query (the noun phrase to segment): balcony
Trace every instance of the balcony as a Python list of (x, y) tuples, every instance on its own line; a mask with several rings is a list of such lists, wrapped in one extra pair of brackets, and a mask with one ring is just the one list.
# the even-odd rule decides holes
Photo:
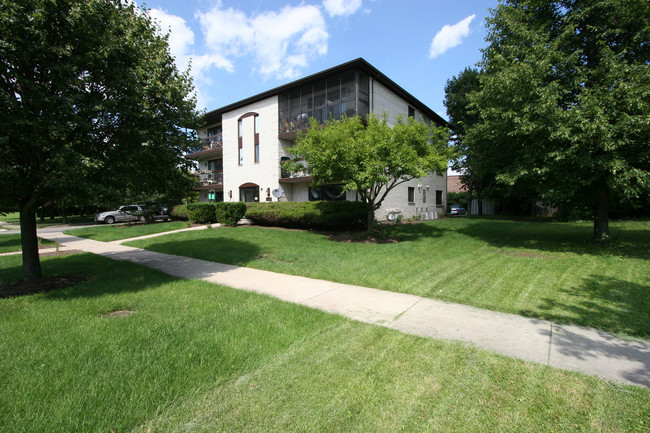
[[(307, 164), (305, 160), (299, 161), (290, 161), (287, 159), (280, 161), (280, 173), (281, 171), (280, 182), (283, 183), (294, 183), (311, 181), (311, 176), (306, 172)], [(301, 170), (301, 166), (305, 168)]]
[(215, 155), (223, 151), (223, 142), (222, 133), (217, 135), (209, 136), (205, 138), (200, 138), (201, 147), (197, 148), (191, 153), (185, 156), (188, 158), (191, 159), (204, 159), (209, 156)]
[(197, 189), (209, 188), (222, 187), (223, 185), (223, 170), (216, 170), (212, 171), (210, 170), (206, 170), (202, 172), (193, 173), (199, 180), (201, 186)]

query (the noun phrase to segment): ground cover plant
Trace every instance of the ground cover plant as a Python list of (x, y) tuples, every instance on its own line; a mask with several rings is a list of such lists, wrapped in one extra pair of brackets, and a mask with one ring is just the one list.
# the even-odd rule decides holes
[(66, 234), (106, 242), (137, 237), (142, 236), (187, 228), (188, 224), (185, 222), (157, 222), (159, 223), (145, 224), (119, 225), (99, 226), (98, 225), (63, 231)]
[[(512, 359), (458, 344), (415, 337), (269, 298), (199, 281), (178, 280), (150, 269), (89, 254), (43, 258), (44, 275), (84, 275), (87, 280), (63, 290), (0, 300), (0, 408), (0, 432), (59, 432), (275, 431), (280, 432), (312, 431), (345, 432), (392, 431), (486, 431), (646, 431), (650, 418), (650, 391)], [(0, 283), (21, 278), (21, 260), (12, 256), (0, 258)]]
[(302, 231), (277, 230), (253, 227), (182, 233), (128, 243), (147, 249), (208, 260), (412, 294), (512, 313), (599, 328), (624, 336), (650, 338), (650, 221), (625, 221), (612, 223), (612, 242), (605, 245), (591, 241), (591, 226), (587, 223), (567, 223), (478, 218), (456, 218), (410, 225), (389, 226), (382, 234), (388, 238), (402, 240), (397, 243), (346, 243), (329, 241), (327, 235)]
[[(0, 234), (0, 254), (3, 253), (14, 252), (21, 251), (21, 239), (20, 234)], [(55, 242), (45, 239), (39, 238), (39, 249), (45, 247), (53, 247), (57, 244)]]

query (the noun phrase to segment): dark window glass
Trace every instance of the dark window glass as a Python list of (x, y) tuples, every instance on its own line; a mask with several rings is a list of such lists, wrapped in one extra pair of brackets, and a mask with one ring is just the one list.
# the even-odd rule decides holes
[(441, 206), (443, 203), (443, 191), (439, 190), (436, 190), (436, 205)]
[(415, 201), (415, 188), (413, 187), (408, 187), (408, 198), (407, 198), (409, 203), (414, 203)]
[(415, 118), (415, 111), (414, 107), (408, 106), (408, 117), (412, 117)]
[(223, 168), (223, 159), (219, 158), (220, 159), (209, 160), (208, 163), (208, 169), (212, 171), (222, 170)]
[(243, 187), (245, 188), (240, 188), (240, 201), (246, 202), (246, 203), (259, 201), (259, 188), (257, 187)]
[(343, 189), (343, 185), (326, 185), (328, 186), (312, 187), (309, 188), (309, 201), (345, 201), (346, 195)]

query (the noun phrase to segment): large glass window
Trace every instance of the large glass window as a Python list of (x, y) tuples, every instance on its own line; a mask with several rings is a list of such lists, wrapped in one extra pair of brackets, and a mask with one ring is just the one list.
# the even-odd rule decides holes
[(367, 75), (358, 71), (351, 70), (309, 83), (298, 88), (294, 88), (278, 96), (279, 100), (279, 130), (281, 134), (308, 128), (308, 118), (312, 117), (322, 124), (331, 118), (339, 119), (344, 115), (351, 117), (357, 115), (364, 117), (369, 113), (369, 79)]
[(215, 159), (207, 161), (208, 165), (208, 170), (213, 171), (223, 170), (223, 159), (219, 158), (220, 159)]
[(343, 185), (326, 185), (328, 186), (312, 187), (309, 188), (309, 201), (345, 201), (345, 193), (343, 190)]
[(407, 196), (408, 203), (414, 203), (415, 201), (415, 188), (413, 187), (408, 187), (408, 191)]
[(436, 205), (438, 206), (442, 206), (443, 204), (443, 191), (439, 190), (436, 190)]
[(249, 187), (240, 187), (240, 200), (247, 203), (252, 202), (259, 202), (259, 187), (255, 186)]

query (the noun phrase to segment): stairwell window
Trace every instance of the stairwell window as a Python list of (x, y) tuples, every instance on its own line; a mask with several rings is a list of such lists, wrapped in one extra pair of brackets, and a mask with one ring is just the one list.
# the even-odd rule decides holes
[(242, 165), (243, 163), (243, 119), (239, 119), (238, 124), (238, 141), (239, 163), (237, 164)]
[(259, 115), (255, 115), (254, 118), (254, 162), (259, 164), (260, 160), (260, 148), (259, 133), (260, 129), (259, 124)]

